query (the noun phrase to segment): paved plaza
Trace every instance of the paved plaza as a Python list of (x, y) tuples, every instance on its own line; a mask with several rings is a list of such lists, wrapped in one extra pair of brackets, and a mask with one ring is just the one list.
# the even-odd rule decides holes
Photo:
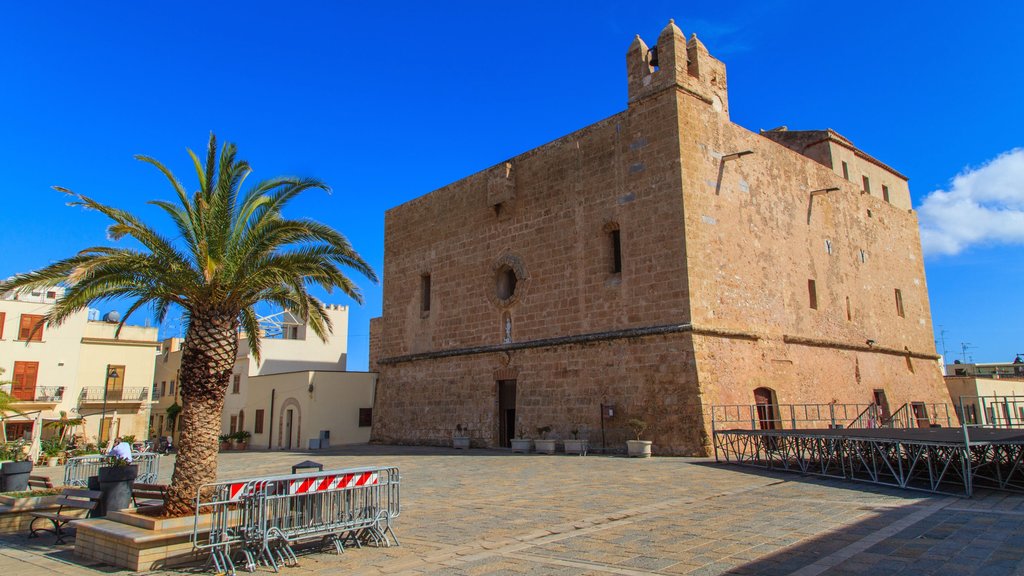
[[(395, 528), (401, 547), (349, 549), (343, 554), (311, 552), (300, 555), (300, 566), (282, 568), (281, 575), (333, 574), (536, 575), (682, 575), (751, 574), (811, 576), (816, 574), (953, 575), (1024, 575), (1024, 496), (985, 492), (972, 499), (938, 496), (716, 464), (713, 460), (688, 458), (631, 459), (599, 456), (524, 455), (482, 450), (464, 452), (435, 448), (362, 446), (315, 453), (241, 452), (221, 454), (220, 475), (222, 479), (288, 473), (292, 464), (311, 458), (330, 468), (397, 464), (402, 476), (402, 512)], [(0, 574), (8, 576), (76, 575), (114, 573), (117, 569), (77, 562), (72, 545), (54, 547), (50, 534), (30, 541), (21, 535), (0, 538)], [(165, 458), (161, 475), (169, 479), (171, 458)], [(194, 568), (163, 573), (197, 573)], [(56, 478), (60, 468), (47, 470)]]

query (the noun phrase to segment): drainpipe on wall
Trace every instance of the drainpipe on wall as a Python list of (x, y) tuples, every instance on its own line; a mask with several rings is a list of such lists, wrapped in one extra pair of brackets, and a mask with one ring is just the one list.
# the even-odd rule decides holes
[(269, 414), (268, 441), (268, 450), (272, 449), (273, 433), (273, 422), (274, 408), (276, 389), (272, 389), (271, 400)]

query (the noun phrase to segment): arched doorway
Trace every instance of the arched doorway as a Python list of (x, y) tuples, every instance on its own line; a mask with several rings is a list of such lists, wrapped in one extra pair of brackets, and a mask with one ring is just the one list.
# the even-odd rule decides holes
[(764, 387), (759, 387), (754, 390), (754, 395), (757, 413), (758, 423), (760, 429), (765, 430), (780, 428), (779, 411), (775, 391), (770, 388)]
[(288, 398), (282, 403), (278, 426), (278, 448), (287, 450), (300, 449), (301, 445), (300, 441), (301, 435), (301, 411), (299, 403), (293, 398)]

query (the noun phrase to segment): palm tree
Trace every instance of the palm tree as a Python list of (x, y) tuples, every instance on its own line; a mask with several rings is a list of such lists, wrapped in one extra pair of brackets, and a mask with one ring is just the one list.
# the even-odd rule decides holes
[(204, 163), (189, 149), (200, 188), (190, 196), (169, 169), (152, 157), (136, 156), (161, 171), (176, 191), (177, 202), (151, 201), (169, 215), (175, 226), (174, 238), (162, 234), (132, 214), (62, 188), (54, 188), (73, 196), (72, 205), (98, 211), (112, 220), (107, 233), (113, 240), (131, 236), (144, 249), (92, 247), (37, 271), (20, 275), (0, 284), (0, 293), (12, 290), (24, 291), (61, 283), (68, 287), (45, 320), (56, 325), (98, 300), (121, 297), (133, 300), (120, 325), (142, 306), (150, 305), (158, 322), (162, 322), (172, 304), (182, 308), (188, 321), (180, 373), (182, 407), (178, 453), (165, 513), (179, 517), (193, 513), (193, 501), (201, 485), (215, 480), (222, 407), (235, 359), (240, 329), (247, 334), (254, 357), (259, 361), (261, 332), (254, 307), (261, 302), (277, 306), (302, 319), (325, 342), (333, 327), (323, 304), (307, 291), (313, 285), (330, 292), (336, 288), (362, 304), (360, 289), (342, 272), (342, 267), (353, 269), (375, 283), (378, 277), (343, 235), (330, 227), (310, 220), (285, 220), (281, 210), (295, 197), (308, 189), (330, 190), (322, 181), (308, 178), (278, 177), (260, 182), (242, 192), (243, 183), (251, 170), (247, 162), (237, 159), (234, 144), (223, 144), (218, 155), (216, 139), (211, 133)]

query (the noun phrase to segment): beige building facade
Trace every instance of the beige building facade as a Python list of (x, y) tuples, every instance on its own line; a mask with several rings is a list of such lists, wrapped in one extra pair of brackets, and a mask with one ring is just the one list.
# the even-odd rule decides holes
[(4, 431), (8, 439), (24, 438), (33, 442), (33, 451), (38, 449), (39, 438), (51, 436), (55, 432), (44, 424), (59, 419), (62, 411), (70, 418), (84, 418), (83, 423), (70, 431), (84, 442), (109, 440), (118, 435), (131, 434), (141, 439), (146, 437), (150, 405), (150, 385), (153, 375), (153, 362), (158, 346), (156, 327), (124, 326), (116, 337), (118, 318), (115, 313), (100, 321), (98, 311), (92, 310), (75, 314), (58, 328), (40, 322), (63, 292), (61, 287), (19, 295), (8, 294), (0, 298), (0, 366), (4, 371), (0, 379), (11, 382), (3, 387), (15, 400), (12, 412), (4, 416)]
[(830, 130), (752, 132), (731, 122), (725, 66), (694, 36), (689, 39), (671, 22), (651, 49), (637, 36), (626, 54), (628, 105), (625, 111), (386, 212), (383, 315), (371, 323), (371, 369), (380, 373), (372, 439), (378, 442), (448, 444), (456, 425), (468, 426), (475, 445), (503, 446), (514, 436), (548, 426), (563, 439), (574, 429), (588, 431), (592, 444), (600, 427), (622, 431), (631, 417), (646, 420), (657, 454), (706, 454), (709, 448), (711, 406), (734, 404), (870, 403), (881, 398), (893, 411), (910, 402), (949, 403), (935, 353), (919, 233), (906, 178)]
[[(360, 409), (370, 410), (376, 381), (376, 373), (347, 371), (348, 307), (339, 305), (327, 305), (327, 312), (333, 326), (333, 332), (326, 342), (322, 341), (300, 321), (285, 312), (263, 318), (264, 335), (261, 341), (261, 362), (256, 362), (250, 351), (248, 337), (240, 335), (236, 361), (226, 395), (221, 425), (223, 435), (245, 430), (251, 434), (250, 446), (254, 448), (285, 449), (308, 448), (310, 440), (320, 440), (320, 431), (328, 431), (325, 446), (333, 443), (361, 443), (369, 440), (369, 424), (359, 427)], [(176, 422), (168, 411), (172, 405), (180, 404), (180, 370), (182, 338), (172, 338), (163, 341), (161, 353), (156, 362), (153, 396), (157, 400), (150, 424), (154, 437), (170, 436), (177, 442)], [(364, 423), (372, 416), (364, 412)]]

